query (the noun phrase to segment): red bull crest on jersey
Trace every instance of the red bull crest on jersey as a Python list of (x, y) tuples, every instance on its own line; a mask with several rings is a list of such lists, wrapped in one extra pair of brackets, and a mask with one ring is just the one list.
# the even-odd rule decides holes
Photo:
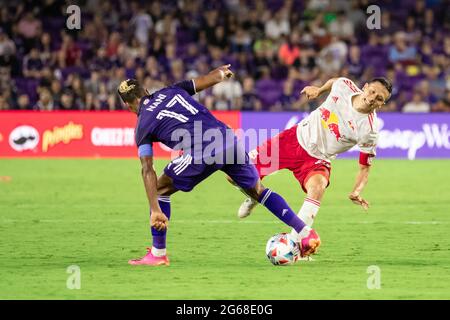
[(321, 120), (322, 125), (325, 129), (328, 128), (331, 133), (335, 136), (337, 141), (339, 141), (341, 137), (341, 134), (339, 130), (339, 119), (337, 115), (329, 110), (323, 107), (318, 108), (320, 109), (321, 114), (322, 122)]

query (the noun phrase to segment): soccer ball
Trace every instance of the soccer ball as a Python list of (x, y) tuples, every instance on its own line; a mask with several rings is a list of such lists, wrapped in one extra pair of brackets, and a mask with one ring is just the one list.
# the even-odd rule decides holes
[(298, 244), (291, 238), (290, 234), (285, 233), (281, 233), (273, 236), (268, 240), (266, 247), (266, 254), (268, 258), (273, 265), (290, 265), (295, 263), (299, 259), (300, 255), (300, 249)]

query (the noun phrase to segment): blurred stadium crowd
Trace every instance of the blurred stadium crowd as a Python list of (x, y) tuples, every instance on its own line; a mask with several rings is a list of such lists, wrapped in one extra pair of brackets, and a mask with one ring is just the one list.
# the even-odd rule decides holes
[(423, 112), (450, 112), (450, 0), (390, 0), (376, 2), (381, 8), (381, 30), (369, 30), (366, 25), (368, 0), (259, 1), (239, 0), (166, 0), (162, 1), (98, 0), (76, 1), (81, 9), (81, 30), (67, 30), (66, 25), (66, 8), (73, 1), (60, 1), (54, 0), (13, 2), (0, 0), (0, 109), (65, 110), (122, 110), (123, 106), (116, 95), (116, 88), (123, 79), (133, 77), (143, 82), (151, 92), (168, 84), (203, 74), (220, 65), (230, 63), (237, 77), (198, 94), (198, 98), (211, 110), (279, 111), (290, 110), (311, 111), (319, 105), (317, 101), (309, 102), (299, 96), (299, 90), (307, 84), (320, 85), (333, 76), (347, 76), (361, 86), (373, 76), (385, 76), (393, 82), (393, 96), (384, 111)]

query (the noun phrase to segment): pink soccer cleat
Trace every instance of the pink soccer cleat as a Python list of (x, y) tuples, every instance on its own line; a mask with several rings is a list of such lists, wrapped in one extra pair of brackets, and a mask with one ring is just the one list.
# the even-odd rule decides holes
[(147, 252), (148, 251), (146, 255), (140, 259), (130, 260), (127, 262), (131, 265), (146, 265), (157, 266), (164, 265), (169, 266), (170, 264), (169, 260), (167, 256), (158, 257), (154, 256), (151, 252), (151, 248), (147, 248)]
[(316, 253), (317, 250), (321, 243), (320, 237), (319, 236), (314, 229), (310, 228), (309, 229), (307, 235), (300, 240), (300, 253), (301, 257), (306, 257), (311, 255), (312, 254)]

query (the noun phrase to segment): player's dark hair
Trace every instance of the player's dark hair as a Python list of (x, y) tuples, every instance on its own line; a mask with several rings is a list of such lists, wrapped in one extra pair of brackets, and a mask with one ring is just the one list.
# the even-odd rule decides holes
[(128, 103), (132, 103), (135, 99), (139, 99), (144, 96), (146, 95), (145, 89), (139, 84), (138, 80), (134, 79), (128, 79), (126, 80), (121, 82), (117, 90), (119, 95), (124, 102)]
[(392, 86), (391, 82), (387, 79), (383, 77), (377, 77), (370, 80), (369, 83), (377, 82), (381, 83), (388, 91), (390, 96), (392, 93)]

